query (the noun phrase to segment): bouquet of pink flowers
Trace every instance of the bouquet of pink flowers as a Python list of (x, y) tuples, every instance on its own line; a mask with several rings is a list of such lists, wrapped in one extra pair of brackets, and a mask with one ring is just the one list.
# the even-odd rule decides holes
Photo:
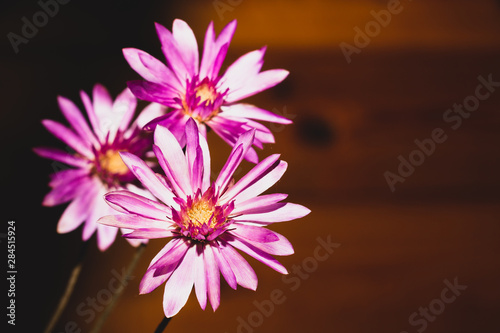
[[(290, 120), (263, 109), (239, 101), (276, 85), (285, 79), (289, 72), (282, 69), (261, 71), (265, 48), (250, 52), (240, 57), (221, 74), (221, 68), (236, 27), (236, 21), (231, 22), (216, 36), (212, 22), (207, 29), (200, 62), (197, 40), (191, 28), (182, 20), (175, 20), (171, 31), (156, 23), (156, 28), (167, 64), (143, 51), (131, 48), (124, 49), (123, 54), (129, 64), (144, 80), (126, 82), (128, 87), (114, 101), (104, 86), (95, 85), (91, 97), (82, 91), (81, 98), (88, 120), (73, 102), (63, 97), (58, 98), (59, 106), (69, 126), (50, 120), (42, 121), (47, 130), (71, 148), (66, 151), (54, 148), (35, 147), (36, 154), (70, 166), (51, 175), (49, 185), (52, 189), (43, 200), (43, 205), (50, 206), (69, 203), (57, 224), (57, 233), (68, 233), (83, 224), (82, 238), (85, 243), (96, 233), (98, 247), (103, 252), (114, 242), (119, 228), (131, 245), (143, 249), (150, 239), (164, 239), (165, 245), (152, 260), (140, 283), (139, 292), (147, 294), (165, 282), (163, 305), (165, 317), (156, 331), (163, 331), (171, 317), (177, 314), (186, 303), (193, 288), (201, 308), (205, 309), (208, 301), (215, 311), (220, 303), (220, 276), (235, 290), (238, 285), (255, 291), (258, 276), (237, 250), (245, 253), (283, 274), (288, 270), (273, 257), (293, 254), (293, 247), (285, 237), (267, 228), (272, 223), (294, 220), (306, 215), (311, 211), (300, 205), (284, 201), (288, 195), (280, 193), (263, 194), (282, 177), (288, 165), (277, 153), (260, 160), (254, 148), (263, 149), (263, 143), (274, 143), (273, 133), (258, 121), (291, 124)], [(207, 140), (210, 129), (233, 148), (219, 174), (212, 173), (210, 151)], [(73, 287), (81, 265), (76, 267), (65, 293), (46, 330), (52, 331)], [(232, 177), (242, 162), (255, 164), (248, 173), (236, 180)], [(136, 116), (137, 98), (151, 103)], [(93, 331), (97, 332), (107, 315), (103, 314)]]

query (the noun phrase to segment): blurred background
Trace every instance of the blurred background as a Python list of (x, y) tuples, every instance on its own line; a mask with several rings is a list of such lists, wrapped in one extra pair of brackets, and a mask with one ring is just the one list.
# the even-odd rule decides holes
[[(8, 33), (22, 35), (23, 17), (31, 21), (42, 8), (36, 1), (2, 1), (0, 26), (3, 33), (0, 65), (3, 82), (1, 91), (2, 197), (3, 220), (0, 233), (7, 233), (7, 220), (16, 220), (16, 262), (18, 269), (16, 285), (16, 330), (20, 332), (41, 332), (57, 303), (81, 246), (81, 228), (64, 236), (56, 234), (56, 224), (65, 206), (46, 208), (41, 205), (52, 168), (51, 161), (38, 158), (31, 150), (33, 146), (63, 146), (40, 125), (43, 118), (64, 121), (56, 103), (56, 95), (66, 96), (81, 106), (79, 90), (90, 92), (96, 81), (107, 86), (114, 97), (125, 88), (126, 81), (139, 78), (122, 57), (121, 48), (135, 46), (163, 60), (153, 22), (158, 22), (170, 29), (174, 18), (184, 19), (193, 29), (201, 47), (207, 25), (213, 20), (217, 33), (234, 18), (239, 23), (224, 65), (228, 66), (242, 54), (267, 45), (264, 69), (285, 68), (292, 73), (283, 83), (246, 101), (294, 120), (292, 126), (271, 126), (277, 141), (260, 152), (261, 158), (278, 151), (289, 164), (288, 172), (271, 191), (289, 193), (289, 200), (309, 207), (313, 212), (303, 219), (270, 227), (292, 241), (296, 254), (279, 259), (291, 272), (287, 279), (257, 261), (249, 259), (260, 280), (256, 293), (240, 288), (236, 292), (222, 282), (220, 309), (201, 311), (193, 293), (184, 309), (172, 321), (165, 332), (357, 332), (432, 333), (499, 332), (500, 191), (500, 88), (494, 82), (478, 90), (489, 96), (475, 104), (480, 78), (500, 83), (500, 2), (492, 0), (313, 1), (229, 0), (203, 1), (67, 1), (32, 38), (14, 48)], [(102, 298), (115, 276), (127, 265), (135, 250), (119, 238), (105, 254), (98, 251), (93, 237), (76, 290), (54, 332), (88, 332), (101, 312), (99, 300), (93, 309), (88, 300)], [(149, 295), (138, 295), (138, 284), (153, 255), (165, 244), (162, 240), (152, 240), (119, 302), (101, 332), (153, 332), (162, 317), (163, 285)], [(230, 150), (217, 136), (208, 136), (215, 169), (220, 168)], [(421, 154), (415, 140), (428, 142), (436, 128), (443, 133), (431, 154)], [(468, 288), (448, 293), (445, 280)], [(469, 104), (462, 114), (447, 110), (465, 102)], [(336, 244), (328, 254), (317, 246), (329, 241)], [(268, 306), (274, 289), (280, 296), (272, 308)], [(402, 159), (417, 166), (400, 166)], [(1, 242), (2, 252), (6, 254), (5, 241)]]

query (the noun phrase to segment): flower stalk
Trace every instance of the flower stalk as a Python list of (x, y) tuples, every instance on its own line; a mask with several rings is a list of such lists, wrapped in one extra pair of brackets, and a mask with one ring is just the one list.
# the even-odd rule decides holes
[(83, 242), (78, 256), (77, 261), (72, 271), (64, 292), (60, 299), (57, 307), (55, 311), (54, 311), (50, 320), (43, 333), (51, 333), (53, 330), (65, 308), (72, 294), (77, 281), (80, 275), (87, 250), (88, 246), (88, 242)]
[[(125, 284), (121, 283), (113, 295), (113, 296), (109, 304), (108, 304), (90, 332), (93, 333), (99, 333), (106, 320), (114, 308), (125, 288)], [(141, 243), (137, 248), (134, 255), (127, 268), (126, 273), (126, 280), (129, 280), (136, 266), (146, 247), (146, 243)]]

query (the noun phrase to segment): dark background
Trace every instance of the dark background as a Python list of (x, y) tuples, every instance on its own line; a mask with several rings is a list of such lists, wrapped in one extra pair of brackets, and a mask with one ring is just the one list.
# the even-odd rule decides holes
[[(212, 1), (72, 1), (59, 7), (59, 12), (15, 53), (6, 35), (10, 32), (21, 34), (22, 17), (32, 18), (41, 8), (36, 1), (3, 1), (0, 12), (2, 39), (0, 57), (2, 79), (0, 120), (2, 149), (1, 178), (3, 220), (0, 233), (7, 233), (7, 220), (16, 220), (16, 332), (41, 332), (56, 305), (81, 246), (81, 229), (65, 235), (56, 234), (56, 224), (65, 206), (47, 208), (40, 205), (48, 189), (48, 175), (54, 171), (50, 161), (39, 158), (30, 150), (35, 146), (64, 146), (43, 129), (41, 119), (64, 120), (57, 106), (56, 95), (66, 96), (81, 106), (79, 90), (90, 92), (96, 82), (103, 83), (115, 97), (125, 86), (125, 81), (139, 78), (122, 57), (121, 48), (137, 47), (163, 60), (153, 22), (158, 22), (170, 29), (174, 18), (183, 18), (194, 30), (201, 48), (206, 26), (213, 19), (217, 33), (228, 22), (236, 17), (239, 24), (224, 66), (244, 53), (268, 45), (263, 69), (284, 68), (292, 73), (282, 84), (247, 101), (294, 119), (294, 125), (271, 127), (278, 143), (265, 147), (262, 157), (278, 151), (289, 164), (289, 170), (272, 191), (290, 193), (290, 201), (303, 204), (313, 211), (307, 218), (271, 227), (291, 240), (297, 253), (280, 260), (291, 270), (309, 259), (318, 245), (317, 237), (341, 244), (327, 260), (319, 263), (294, 292), (275, 272), (250, 258), (259, 278), (258, 291), (232, 290), (223, 282), (220, 309), (201, 311), (193, 293), (182, 311), (172, 320), (167, 332), (237, 332), (239, 316), (247, 321), (257, 309), (254, 303), (268, 300), (273, 289), (281, 289), (286, 299), (257, 327), (246, 330), (258, 332), (418, 332), (500, 332), (498, 320), (500, 232), (499, 213), (500, 159), (500, 90), (495, 92), (455, 131), (443, 119), (444, 111), (474, 93), (480, 75), (500, 81), (500, 5), (498, 1), (421, 0), (402, 3), (404, 10), (393, 18), (348, 65), (339, 47), (340, 42), (353, 43), (356, 26), (361, 28), (374, 18), (369, 13), (386, 9), (387, 1), (304, 1), (219, 1), (229, 8), (219, 15)], [(76, 312), (78, 306), (108, 287), (114, 273), (126, 266), (135, 251), (121, 238), (105, 253), (98, 252), (93, 236), (76, 291), (54, 332), (65, 332), (66, 323), (74, 321), (82, 332), (88, 332), (94, 322)], [(163, 285), (149, 295), (138, 295), (138, 284), (150, 260), (164, 244), (159, 239), (149, 244), (124, 294), (102, 332), (153, 332), (162, 316)], [(417, 148), (414, 141), (428, 139), (435, 128), (442, 128), (448, 138), (392, 193), (384, 178), (385, 171), (397, 172), (399, 155), (406, 157)], [(409, 316), (439, 299), (446, 280), (455, 279), (468, 288), (425, 327), (408, 323)], [(230, 150), (218, 137), (208, 137), (215, 169), (221, 166)], [(3, 237), (1, 251), (7, 254)]]

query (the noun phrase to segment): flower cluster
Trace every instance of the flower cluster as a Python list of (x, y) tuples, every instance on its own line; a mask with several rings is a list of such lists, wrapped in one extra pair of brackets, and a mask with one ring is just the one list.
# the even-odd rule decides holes
[[(193, 287), (200, 306), (205, 309), (208, 301), (215, 311), (220, 303), (220, 275), (234, 290), (238, 285), (255, 291), (258, 279), (250, 265), (237, 251), (241, 251), (285, 275), (287, 269), (273, 257), (293, 254), (293, 247), (285, 237), (267, 228), (272, 223), (288, 221), (306, 216), (310, 211), (301, 205), (285, 202), (286, 194), (263, 194), (282, 177), (288, 165), (277, 153), (260, 160), (253, 146), (262, 149), (264, 143), (274, 143), (274, 138), (270, 130), (257, 120), (286, 124), (292, 121), (266, 110), (238, 101), (278, 84), (289, 74), (281, 69), (261, 71), (265, 48), (247, 53), (231, 64), (221, 76), (220, 71), (236, 26), (236, 21), (229, 23), (216, 38), (212, 22), (206, 32), (202, 56), (200, 62), (197, 42), (192, 30), (184, 21), (174, 20), (172, 32), (157, 23), (156, 28), (166, 60), (166, 65), (142, 50), (127, 48), (122, 51), (130, 66), (145, 80), (128, 82), (128, 87), (113, 101), (106, 89), (99, 84), (94, 87), (92, 99), (82, 91), (81, 98), (91, 126), (74, 103), (59, 96), (59, 106), (71, 128), (50, 120), (44, 120), (43, 124), (51, 133), (70, 147), (69, 151), (50, 148), (35, 148), (36, 153), (72, 167), (54, 173), (49, 184), (52, 189), (42, 203), (49, 206), (70, 202), (60, 219), (56, 230), (61, 233), (72, 231), (85, 221), (82, 240), (87, 241), (97, 229), (98, 245), (101, 250), (108, 248), (115, 238), (118, 228), (122, 229), (125, 238), (134, 246), (152, 239), (171, 238), (151, 262), (140, 284), (140, 294), (148, 293), (165, 282), (164, 307), (165, 317), (173, 317), (186, 303)], [(211, 162), (207, 136), (207, 127), (232, 146), (232, 151), (216, 179), (211, 180)], [(238, 181), (232, 177), (244, 159), (256, 165)], [(133, 122), (137, 102), (136, 98), (151, 102)]]

